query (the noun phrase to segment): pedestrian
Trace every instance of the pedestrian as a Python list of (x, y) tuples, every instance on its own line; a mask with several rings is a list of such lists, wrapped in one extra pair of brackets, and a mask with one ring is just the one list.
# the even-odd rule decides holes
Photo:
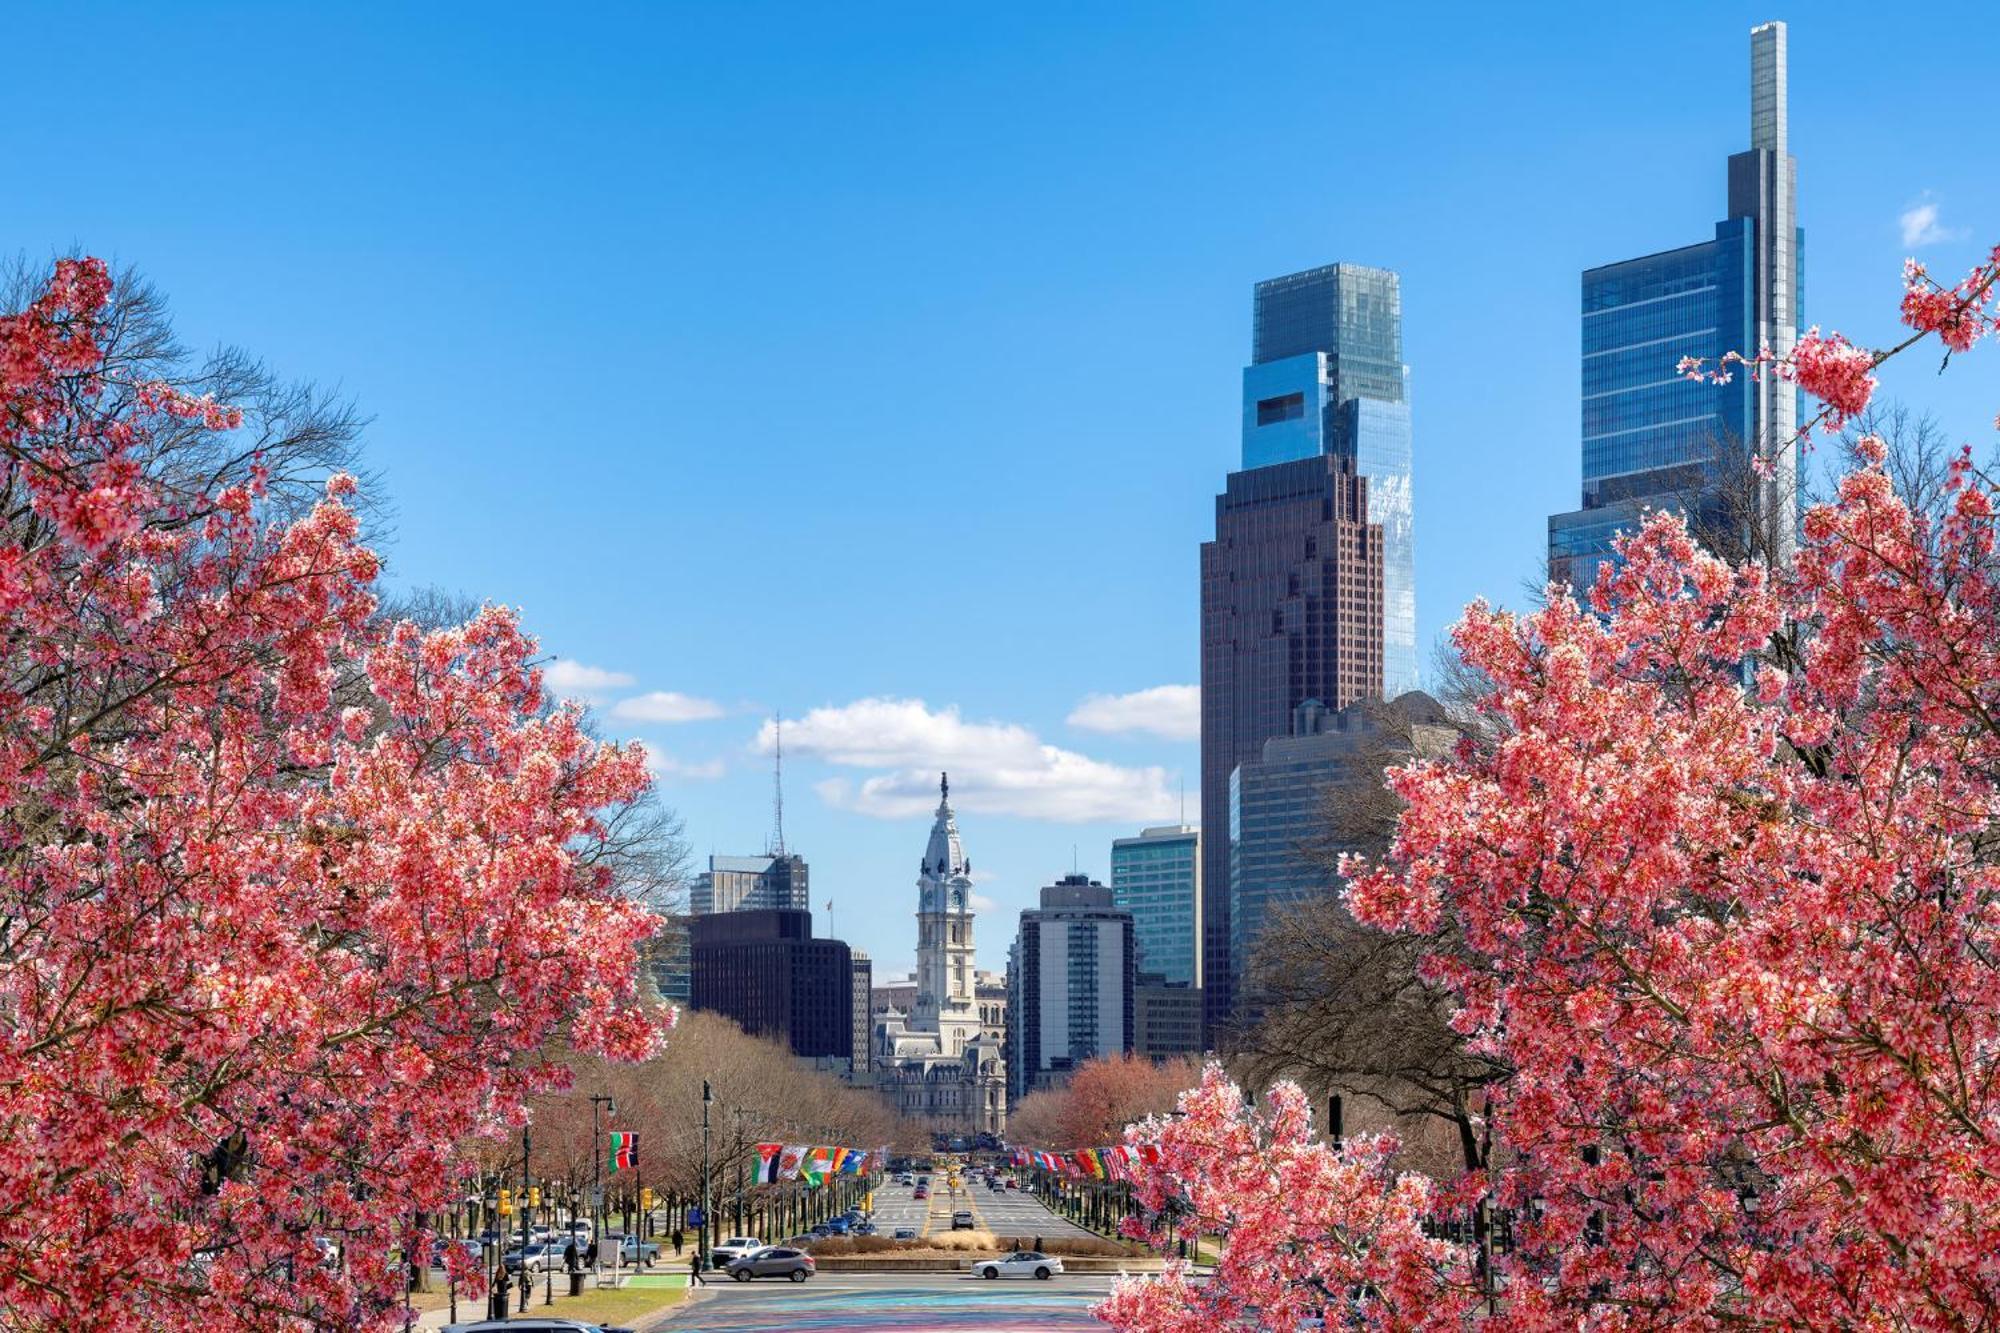
[(702, 1264), (701, 1257), (698, 1252), (690, 1257), (690, 1288), (701, 1286), (705, 1285), (702, 1273)]
[(676, 1227), (671, 1237), (674, 1250), (677, 1258), (682, 1254), (684, 1243), (684, 1232)]
[(564, 1264), (566, 1272), (577, 1272), (580, 1267), (580, 1255), (573, 1235), (564, 1248)]
[(1041, 1237), (1038, 1235), (1035, 1237), (1033, 1249), (1037, 1252), (1041, 1252), (1043, 1248), (1043, 1242)]

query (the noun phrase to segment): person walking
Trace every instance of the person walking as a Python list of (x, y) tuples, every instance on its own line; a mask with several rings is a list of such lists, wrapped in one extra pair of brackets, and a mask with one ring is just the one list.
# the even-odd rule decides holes
[(698, 1253), (691, 1256), (689, 1261), (690, 1271), (690, 1288), (697, 1287), (705, 1285), (702, 1273), (701, 1257)]
[(684, 1243), (684, 1232), (677, 1227), (673, 1232), (671, 1238), (676, 1257), (680, 1257), (683, 1251)]

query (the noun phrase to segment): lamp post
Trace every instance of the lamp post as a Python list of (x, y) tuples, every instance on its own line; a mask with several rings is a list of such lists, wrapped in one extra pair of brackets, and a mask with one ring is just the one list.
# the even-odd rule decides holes
[(522, 1221), (522, 1284), (520, 1306), (522, 1313), (526, 1310), (531, 1289), (531, 1278), (528, 1272), (528, 1249), (531, 1238), (531, 1221), (532, 1211), (528, 1206), (531, 1146), (530, 1131), (525, 1125), (523, 1131), (523, 1172), (521, 1185), (520, 1210)]
[(705, 1271), (708, 1267), (708, 1240), (712, 1211), (710, 1171), (710, 1109), (713, 1099), (712, 1089), (708, 1080), (704, 1080), (702, 1096), (703, 1167), (702, 1172), (702, 1218), (697, 1240), (699, 1267)]
[(614, 1097), (607, 1095), (593, 1095), (589, 1098), (593, 1112), (593, 1187), (591, 1217), (592, 1224), (591, 1247), (594, 1268), (601, 1231), (601, 1207), (602, 1191), (601, 1178), (603, 1158), (599, 1143), (600, 1136), (599, 1115), (600, 1104), (604, 1109), (604, 1114), (615, 1119), (616, 1110)]

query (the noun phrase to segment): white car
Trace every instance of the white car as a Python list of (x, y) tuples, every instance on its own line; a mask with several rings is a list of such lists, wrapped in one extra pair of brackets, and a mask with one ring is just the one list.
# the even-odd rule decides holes
[(980, 1262), (974, 1265), (974, 1273), (981, 1278), (994, 1279), (1005, 1277), (1033, 1278), (1046, 1280), (1054, 1274), (1063, 1272), (1062, 1262), (1059, 1258), (1032, 1251), (1019, 1251), (1000, 1260)]
[(734, 1260), (768, 1247), (758, 1238), (746, 1236), (734, 1236), (717, 1243), (710, 1247), (710, 1264), (716, 1269), (721, 1270)]

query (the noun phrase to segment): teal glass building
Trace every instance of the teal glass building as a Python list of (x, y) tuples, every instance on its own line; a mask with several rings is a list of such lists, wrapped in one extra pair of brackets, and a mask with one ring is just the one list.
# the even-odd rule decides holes
[(1802, 319), (1803, 232), (1795, 222), (1795, 161), (1787, 153), (1785, 26), (1772, 22), (1752, 30), (1751, 148), (1728, 161), (1728, 214), (1706, 241), (1586, 270), (1581, 277), (1581, 506), (1550, 518), (1547, 531), (1550, 578), (1585, 591), (1613, 556), (1612, 537), (1636, 529), (1648, 508), (1690, 509), (1703, 527), (1748, 521), (1720, 487), (1724, 477), (1741, 477), (1743, 455), (1752, 450), (1772, 461), (1757, 505), (1773, 522), (1775, 556), (1786, 553), (1795, 540), (1798, 487), (1800, 399), (1796, 390), (1767, 376), (1761, 382), (1739, 373), (1726, 387), (1689, 381), (1676, 370), (1683, 356), (1715, 362), (1726, 352), (1790, 351)]
[(1162, 976), (1166, 981), (1199, 988), (1202, 984), (1200, 941), (1202, 925), (1200, 831), (1186, 824), (1147, 828), (1139, 836), (1114, 840), (1110, 857), (1111, 885), (1115, 904), (1133, 915), (1137, 970)]

